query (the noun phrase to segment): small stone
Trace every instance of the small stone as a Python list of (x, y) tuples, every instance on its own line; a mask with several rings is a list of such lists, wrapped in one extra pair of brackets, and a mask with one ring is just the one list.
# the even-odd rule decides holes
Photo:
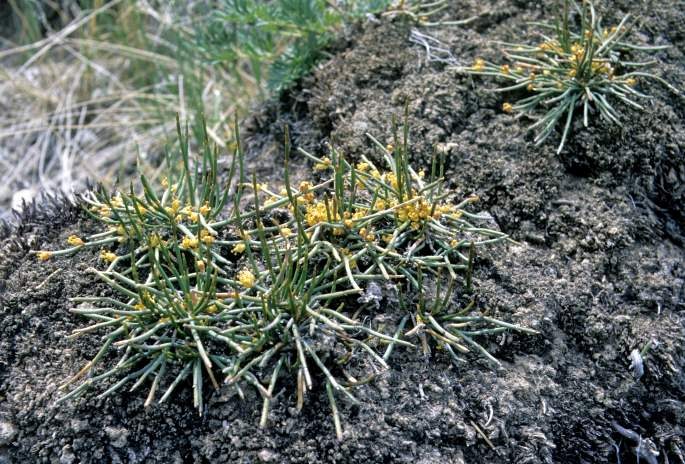
[(86, 430), (88, 426), (88, 422), (85, 420), (72, 419), (74, 420), (71, 420), (71, 428), (76, 432), (82, 432)]
[(545, 239), (544, 235), (540, 234), (532, 233), (526, 233), (524, 236), (525, 240), (531, 243), (538, 245), (544, 245), (545, 243)]
[(9, 444), (13, 439), (15, 437), (17, 432), (15, 426), (10, 422), (4, 421), (0, 421), (0, 446), (5, 446)]
[(270, 450), (266, 449), (262, 449), (262, 450), (258, 452), (258, 458), (259, 458), (261, 462), (271, 462), (275, 459), (276, 455)]
[(358, 121), (354, 121), (352, 125), (353, 129), (356, 133), (363, 133), (368, 132), (369, 128), (369, 124), (365, 121), (357, 120)]
[(70, 445), (65, 445), (62, 449), (59, 462), (61, 464), (72, 464), (76, 459), (76, 457), (73, 452)]
[(378, 283), (371, 281), (362, 295), (358, 298), (358, 302), (363, 304), (367, 304), (371, 303), (376, 309), (380, 309), (380, 304), (383, 298), (382, 289)]
[(38, 193), (36, 190), (29, 188), (16, 191), (12, 197), (12, 209), (21, 212), (24, 208), (25, 205), (30, 206), (33, 200), (37, 197)]
[(636, 379), (639, 380), (644, 374), (644, 366), (643, 359), (640, 352), (636, 349), (633, 349), (630, 354), (631, 365), (630, 366)]
[(111, 445), (116, 448), (120, 448), (124, 447), (127, 443), (128, 430), (124, 428), (109, 427), (105, 427), (105, 432), (111, 440)]

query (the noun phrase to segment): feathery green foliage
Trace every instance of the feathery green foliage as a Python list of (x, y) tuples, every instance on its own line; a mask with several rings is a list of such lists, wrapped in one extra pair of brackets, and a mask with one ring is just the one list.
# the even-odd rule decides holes
[(491, 76), (509, 81), (511, 85), (495, 90), (499, 92), (511, 92), (525, 89), (532, 94), (513, 103), (505, 102), (502, 110), (508, 113), (518, 113), (516, 117), (532, 115), (541, 109), (545, 113), (528, 129), (537, 131), (535, 139), (536, 146), (543, 143), (555, 130), (559, 122), (563, 122), (563, 130), (557, 153), (561, 153), (571, 129), (573, 118), (577, 109), (582, 109), (584, 127), (588, 126), (591, 116), (598, 112), (601, 117), (620, 126), (620, 115), (611, 103), (613, 99), (641, 111), (646, 109), (634, 99), (650, 97), (635, 88), (639, 78), (650, 78), (660, 82), (679, 95), (678, 90), (656, 75), (641, 71), (657, 61), (633, 62), (628, 58), (631, 51), (644, 51), (649, 52), (664, 49), (668, 46), (641, 46), (628, 42), (628, 36), (634, 23), (627, 14), (616, 27), (605, 28), (591, 1), (584, 1), (581, 7), (572, 2), (581, 17), (579, 31), (573, 31), (569, 0), (564, 0), (562, 13), (556, 24), (533, 23), (542, 29), (540, 35), (544, 41), (533, 46), (515, 43), (501, 43), (504, 57), (511, 63), (498, 65), (478, 58), (472, 66), (460, 68), (464, 73)]
[[(84, 368), (63, 385), (63, 389), (80, 381), (61, 401), (81, 395), (92, 385), (111, 377), (111, 386), (99, 395), (103, 398), (128, 385), (132, 391), (152, 379), (146, 405), (155, 400), (158, 389), (164, 391), (159, 401), (164, 402), (185, 378), (193, 376), (194, 406), (202, 413), (205, 378), (217, 389), (219, 375), (242, 396), (244, 384), (254, 386), (264, 398), (260, 426), (265, 426), (277, 383), (291, 372), (296, 388), (298, 410), (317, 380), (325, 384), (337, 436), (343, 437), (336, 396), (355, 403), (354, 388), (384, 371), (395, 346), (415, 347), (407, 338), (417, 336), (426, 352), (435, 343), (454, 357), (472, 350), (498, 363), (475, 338), (511, 329), (532, 333), (537, 332), (478, 314), (472, 303), (462, 310), (454, 310), (456, 288), (470, 292), (472, 267), (476, 248), (508, 239), (505, 234), (471, 224), (482, 219), (464, 209), (478, 199), (472, 196), (456, 204), (443, 182), (443, 163), (435, 159), (430, 173), (416, 172), (408, 163), (408, 128), (388, 146), (373, 138), (389, 169), (382, 171), (366, 158), (354, 165), (332, 146), (328, 157), (317, 157), (300, 149), (301, 154), (312, 160), (319, 180), (292, 185), (289, 166), (290, 146), (286, 136), (285, 187), (276, 192), (245, 173), (241, 147), (237, 147), (225, 183), (218, 174), (217, 153), (204, 135), (200, 160), (193, 165), (188, 149), (188, 136), (180, 131), (183, 167), (177, 176), (166, 179), (160, 193), (141, 175), (142, 191), (112, 194), (102, 191), (84, 196), (91, 214), (109, 228), (85, 239), (69, 236), (70, 249), (36, 252), (39, 259), (71, 254), (88, 247), (100, 248), (104, 269), (90, 269), (121, 297), (78, 297), (73, 312), (93, 320), (92, 325), (76, 330), (72, 336), (104, 331), (102, 348)], [(387, 323), (375, 322), (383, 287), (392, 288), (401, 304), (392, 333), (386, 333)], [(111, 349), (119, 350), (120, 360), (98, 374), (94, 368), (105, 360)]]
[(347, 2), (331, 2), (324, 0), (277, 0), (269, 2), (257, 2), (250, 0), (222, 0), (205, 32), (201, 33), (197, 42), (199, 48), (211, 61), (233, 67), (246, 61), (251, 66), (247, 73), (260, 83), (265, 82), (271, 91), (279, 91), (287, 87), (304, 74), (321, 58), (324, 48), (345, 23), (368, 13), (380, 11), (390, 4), (389, 0), (355, 0)]

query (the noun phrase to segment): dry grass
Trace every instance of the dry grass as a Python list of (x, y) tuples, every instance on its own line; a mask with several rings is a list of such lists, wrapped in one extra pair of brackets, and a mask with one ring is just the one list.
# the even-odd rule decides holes
[(21, 200), (30, 200), (43, 193), (72, 193), (91, 179), (110, 185), (118, 178), (125, 179), (135, 171), (137, 159), (145, 172), (154, 177), (163, 156), (165, 145), (174, 138), (176, 113), (192, 122), (199, 108), (206, 114), (210, 135), (216, 143), (223, 144), (229, 136), (227, 120), (247, 106), (257, 91), (243, 75), (237, 92), (236, 74), (187, 58), (183, 45), (191, 41), (204, 7), (197, 2), (173, 6), (165, 2), (150, 2), (142, 0), (115, 0), (104, 5), (96, 0), (94, 10), (79, 10), (65, 26), (32, 43), (17, 45), (4, 38), (5, 49), (0, 50), (0, 177), (0, 218), (11, 206), (21, 207)]

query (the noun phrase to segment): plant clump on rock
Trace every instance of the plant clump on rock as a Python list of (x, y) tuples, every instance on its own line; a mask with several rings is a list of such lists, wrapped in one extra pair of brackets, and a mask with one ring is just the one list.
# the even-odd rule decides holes
[(515, 113), (517, 117), (530, 116), (542, 109), (543, 114), (528, 128), (536, 132), (534, 141), (538, 146), (554, 133), (559, 122), (563, 122), (563, 130), (557, 153), (561, 152), (570, 133), (575, 112), (582, 111), (584, 127), (588, 127), (590, 119), (597, 114), (612, 123), (622, 126), (620, 113), (614, 106), (615, 102), (620, 102), (640, 111), (646, 110), (637, 100), (651, 97), (636, 88), (640, 78), (653, 79), (663, 84), (676, 94), (682, 97), (679, 91), (662, 78), (643, 70), (657, 61), (631, 61), (630, 52), (640, 51), (651, 52), (668, 48), (670, 46), (643, 46), (627, 41), (633, 25), (630, 15), (626, 15), (619, 24), (611, 27), (604, 26), (591, 1), (583, 1), (581, 7), (572, 2), (580, 16), (580, 27), (576, 32), (571, 28), (570, 1), (565, 0), (561, 16), (555, 24), (543, 23), (532, 23), (541, 29), (541, 41), (533, 45), (502, 42), (502, 53), (507, 62), (499, 65), (478, 57), (471, 66), (458, 68), (462, 72), (475, 75), (491, 76), (507, 81), (508, 85), (494, 91), (499, 92), (528, 91), (530, 95), (513, 102), (505, 101), (501, 109), (506, 113)]
[[(202, 140), (200, 161), (192, 165), (187, 133), (180, 131), (182, 167), (164, 179), (158, 191), (141, 175), (141, 189), (111, 194), (101, 190), (83, 195), (89, 213), (107, 229), (89, 237), (69, 236), (67, 249), (34, 253), (41, 261), (91, 248), (100, 250), (101, 267), (90, 270), (119, 296), (76, 296), (73, 312), (93, 322), (71, 334), (101, 333), (102, 348), (79, 372), (61, 386), (68, 391), (59, 401), (79, 397), (95, 384), (103, 385), (102, 398), (126, 387), (135, 390), (150, 381), (146, 404), (165, 401), (186, 378), (192, 377), (195, 408), (203, 412), (203, 388), (207, 382), (218, 389), (222, 380), (244, 397), (243, 387), (250, 385), (261, 394), (263, 402), (260, 426), (266, 426), (277, 383), (288, 376), (295, 387), (298, 411), (303, 407), (306, 394), (320, 381), (327, 391), (337, 436), (343, 437), (336, 397), (357, 403), (353, 390), (386, 369), (395, 346), (415, 347), (417, 339), (425, 352), (435, 344), (457, 360), (457, 353), (475, 352), (498, 364), (497, 360), (477, 341), (478, 337), (508, 330), (537, 332), (477, 313), (474, 302), (456, 310), (456, 287), (471, 292), (471, 274), (477, 247), (509, 240), (505, 233), (474, 225), (484, 218), (467, 210), (478, 197), (472, 196), (457, 202), (444, 184), (442, 161), (434, 157), (430, 172), (415, 171), (408, 162), (408, 129), (389, 144), (385, 146), (372, 137), (387, 166), (381, 168), (365, 157), (354, 165), (332, 146), (325, 157), (299, 151), (313, 162), (313, 180), (293, 184), (289, 166), (290, 146), (286, 135), (284, 187), (276, 190), (246, 174), (242, 150), (238, 143), (226, 181), (222, 181), (218, 167), (218, 151)], [(380, 300), (388, 287), (396, 296), (399, 308), (378, 318)], [(109, 361), (113, 349), (121, 355), (116, 363)]]

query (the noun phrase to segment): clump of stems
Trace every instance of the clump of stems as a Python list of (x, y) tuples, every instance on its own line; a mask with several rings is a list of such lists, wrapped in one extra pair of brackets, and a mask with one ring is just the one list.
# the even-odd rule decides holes
[[(284, 376), (292, 375), (299, 410), (317, 381), (325, 386), (338, 438), (343, 434), (336, 397), (357, 404), (353, 389), (387, 369), (394, 347), (416, 347), (411, 339), (418, 336), (425, 352), (430, 339), (453, 355), (473, 351), (497, 363), (475, 337), (507, 330), (534, 331), (475, 313), (474, 303), (455, 311), (453, 294), (458, 285), (470, 292), (473, 262), (476, 248), (509, 239), (505, 234), (473, 224), (483, 218), (464, 209), (478, 199), (472, 196), (456, 203), (444, 185), (442, 161), (434, 158), (430, 172), (416, 171), (408, 164), (408, 130), (406, 126), (388, 146), (373, 138), (388, 168), (382, 170), (365, 157), (354, 165), (332, 146), (327, 156), (319, 157), (300, 149), (300, 153), (312, 161), (319, 180), (292, 185), (289, 166), (290, 144), (285, 136), (285, 186), (277, 192), (245, 172), (241, 147), (238, 143), (226, 182), (219, 180), (217, 155), (204, 135), (199, 160), (192, 166), (187, 134), (180, 130), (182, 170), (164, 181), (159, 192), (141, 175), (142, 191), (88, 193), (84, 198), (91, 215), (106, 225), (106, 231), (84, 238), (69, 236), (69, 249), (37, 252), (39, 259), (71, 254), (85, 248), (99, 248), (103, 267), (90, 270), (119, 294), (120, 298), (92, 296), (74, 298), (74, 313), (91, 319), (93, 324), (75, 331), (72, 338), (88, 333), (99, 333), (103, 344), (97, 355), (61, 387), (68, 392), (59, 401), (77, 397), (94, 384), (109, 379), (110, 386), (98, 395), (103, 398), (125, 387), (134, 390), (151, 380), (146, 406), (155, 401), (164, 402), (185, 379), (192, 376), (194, 406), (203, 413), (203, 388), (208, 383), (217, 389), (222, 379), (243, 397), (245, 384), (256, 388), (263, 400), (260, 426), (267, 426), (270, 407)], [(392, 285), (399, 290), (402, 309), (392, 334), (373, 322), (376, 309), (357, 300), (373, 285)], [(96, 373), (95, 366), (108, 359), (112, 349), (121, 355), (117, 362)], [(429, 304), (425, 289), (428, 280), (438, 286), (433, 302)], [(419, 298), (415, 308), (406, 302)], [(363, 378), (354, 372), (362, 366)]]
[[(536, 131), (535, 144), (540, 145), (554, 132), (559, 123), (564, 124), (557, 153), (561, 152), (571, 131), (575, 112), (582, 112), (584, 126), (588, 127), (590, 119), (598, 114), (607, 121), (622, 126), (619, 112), (614, 106), (615, 102), (620, 102), (640, 111), (645, 111), (645, 107), (636, 100), (651, 98), (636, 88), (640, 77), (658, 81), (682, 98), (679, 91), (659, 76), (647, 72), (643, 69), (653, 65), (657, 61), (631, 61), (630, 53), (636, 51), (654, 52), (669, 46), (642, 46), (629, 42), (628, 38), (634, 22), (628, 14), (616, 26), (605, 27), (596, 12), (592, 1), (584, 1), (580, 7), (574, 2), (564, 0), (562, 11), (556, 24), (532, 23), (540, 29), (541, 42), (531, 45), (516, 43), (500, 43), (503, 55), (507, 62), (498, 65), (479, 58), (470, 66), (458, 68), (464, 73), (491, 76), (507, 81), (507, 85), (494, 91), (505, 93), (526, 91), (530, 94), (514, 102), (505, 102), (502, 108), (505, 113), (514, 113), (518, 117), (533, 116), (541, 110), (543, 114), (528, 129)], [(580, 16), (580, 30), (572, 30), (570, 9), (572, 5)]]

